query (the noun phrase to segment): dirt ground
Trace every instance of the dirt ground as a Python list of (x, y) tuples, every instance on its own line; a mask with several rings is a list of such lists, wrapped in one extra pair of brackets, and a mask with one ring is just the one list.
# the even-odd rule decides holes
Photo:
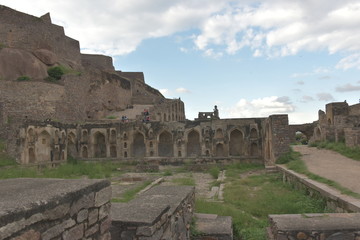
[(318, 149), (314, 147), (309, 147), (305, 145), (297, 145), (293, 147), (294, 151), (300, 152), (302, 155), (302, 159), (307, 166), (309, 171), (313, 173), (328, 179), (332, 180), (349, 189), (355, 192), (360, 193), (360, 161), (356, 161), (343, 156), (338, 153), (328, 150), (322, 149)]

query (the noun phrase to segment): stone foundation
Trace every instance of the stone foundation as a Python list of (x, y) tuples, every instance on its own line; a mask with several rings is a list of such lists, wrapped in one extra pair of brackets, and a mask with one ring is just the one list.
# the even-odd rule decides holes
[(111, 224), (110, 213), (110, 207), (111, 191), (110, 182), (103, 180), (74, 180), (52, 179), (10, 179), (0, 181), (0, 239), (5, 240), (74, 240), (82, 239), (103, 240), (111, 240), (109, 230)]
[(283, 181), (288, 183), (294, 185), (295, 188), (300, 189), (306, 190), (307, 193), (311, 196), (321, 197), (327, 203), (327, 208), (335, 211), (340, 213), (347, 212), (360, 212), (360, 201), (354, 198), (347, 195), (341, 194), (339, 191), (329, 187), (326, 185), (315, 181), (310, 179), (306, 176), (295, 172), (286, 168), (286, 167), (277, 165), (277, 169), (283, 174)]
[(179, 239), (190, 239), (190, 226), (192, 219), (195, 200), (195, 191), (194, 187), (180, 186), (175, 187), (171, 186), (157, 186), (140, 195), (135, 199), (127, 203), (113, 203), (111, 211), (112, 220), (111, 235), (112, 239), (170, 239), (174, 240)]
[(360, 239), (360, 213), (344, 213), (332, 214), (326, 213), (328, 214), (310, 214), (274, 215), (270, 215), (269, 220), (271, 225), (268, 229), (268, 239), (271, 240), (304, 239), (310, 239), (347, 240), (355, 240)]

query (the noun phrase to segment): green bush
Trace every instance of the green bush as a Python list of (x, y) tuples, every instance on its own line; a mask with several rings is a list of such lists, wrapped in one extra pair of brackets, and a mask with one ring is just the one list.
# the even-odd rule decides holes
[(28, 76), (24, 75), (19, 77), (18, 76), (17, 81), (28, 81), (32, 79)]
[(65, 72), (63, 67), (59, 66), (57, 66), (49, 68), (47, 72), (48, 72), (49, 77), (50, 77), (56, 80), (60, 80), (62, 76), (63, 76)]

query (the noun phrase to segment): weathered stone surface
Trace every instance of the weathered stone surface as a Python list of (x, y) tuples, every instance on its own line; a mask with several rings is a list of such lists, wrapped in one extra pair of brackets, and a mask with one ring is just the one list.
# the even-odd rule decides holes
[(96, 224), (94, 225), (85, 231), (85, 237), (88, 237), (94, 234), (99, 231), (99, 226), (100, 225)]
[(56, 64), (58, 60), (56, 55), (53, 52), (46, 49), (39, 49), (33, 52), (36, 57), (45, 64), (50, 66)]
[(99, 219), (102, 219), (110, 215), (111, 205), (111, 203), (107, 203), (109, 204), (106, 204), (100, 207), (99, 212)]
[(96, 208), (89, 210), (88, 223), (89, 225), (93, 225), (96, 221), (97, 222), (99, 214), (99, 210)]
[(60, 224), (54, 226), (49, 229), (42, 234), (42, 240), (49, 240), (61, 234), (67, 229), (74, 226), (76, 223), (76, 221), (72, 219), (68, 219)]
[(111, 226), (112, 222), (109, 216), (108, 218), (107, 218), (101, 222), (100, 229), (100, 233), (103, 234), (109, 231), (109, 230)]
[[(212, 237), (215, 239), (227, 240), (231, 240), (233, 239), (232, 218), (227, 216), (220, 216), (212, 214), (195, 214), (196, 220), (196, 229), (200, 232), (201, 232), (203, 236), (211, 238)], [(204, 238), (200, 238), (198, 239), (202, 239)]]
[(95, 194), (94, 193), (90, 193), (82, 197), (78, 200), (72, 204), (70, 211), (70, 215), (72, 216), (76, 213), (80, 211), (81, 209), (93, 207), (94, 205), (94, 198)]
[(111, 188), (110, 186), (108, 187), (103, 189), (96, 193), (95, 194), (95, 206), (97, 207), (101, 206), (110, 201), (112, 194)]
[(7, 80), (16, 80), (18, 77), (26, 75), (33, 79), (43, 79), (48, 76), (47, 71), (47, 67), (38, 59), (34, 55), (27, 51), (21, 49), (5, 48), (0, 51), (0, 78)]
[(80, 211), (77, 216), (77, 222), (80, 223), (87, 219), (88, 217), (88, 209), (84, 209)]
[(79, 224), (74, 227), (63, 233), (63, 240), (76, 240), (81, 239), (84, 235), (84, 224)]
[(6, 225), (0, 228), (0, 239), (6, 238), (30, 225), (40, 221), (44, 219), (43, 215), (40, 213), (36, 214), (34, 214), (34, 215), (27, 219), (22, 219), (16, 222), (13, 222)]
[(39, 232), (32, 230), (30, 230), (17, 237), (13, 238), (13, 240), (40, 240), (41, 238), (41, 234)]
[(67, 203), (60, 205), (50, 210), (46, 210), (43, 215), (44, 215), (44, 218), (51, 220), (53, 220), (58, 219), (63, 217), (69, 212), (70, 208), (70, 203)]

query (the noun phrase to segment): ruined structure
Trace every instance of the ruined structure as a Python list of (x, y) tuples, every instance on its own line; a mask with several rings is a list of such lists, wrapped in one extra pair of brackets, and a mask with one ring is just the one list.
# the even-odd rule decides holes
[[(233, 160), (262, 162), (268, 165), (273, 165), (277, 157), (288, 150), (289, 140), (287, 115), (275, 115), (268, 118), (231, 119), (220, 119), (216, 105), (213, 112), (202, 112), (194, 122), (185, 119), (184, 103), (179, 99), (167, 99), (157, 90), (146, 84), (143, 73), (115, 71), (111, 57), (98, 55), (80, 54), (79, 42), (66, 36), (62, 27), (52, 24), (49, 13), (39, 18), (15, 11), (4, 6), (0, 6), (0, 137), (7, 140), (8, 152), (22, 164), (37, 164), (42, 163), (51, 164), (64, 161), (70, 156), (87, 160), (97, 159), (130, 160), (150, 160), (157, 159), (162, 162), (175, 162), (190, 158), (212, 161)], [(57, 83), (47, 81), (48, 69), (53, 66), (61, 66), (68, 70)], [(26, 76), (27, 80), (21, 82), (21, 76)]]
[(319, 118), (316, 126), (314, 129), (312, 141), (326, 141), (345, 142), (347, 146), (352, 147), (356, 146), (360, 146), (360, 104), (350, 105), (350, 107), (346, 101), (344, 102), (336, 102), (330, 103), (326, 105), (326, 112), (319, 110)]

